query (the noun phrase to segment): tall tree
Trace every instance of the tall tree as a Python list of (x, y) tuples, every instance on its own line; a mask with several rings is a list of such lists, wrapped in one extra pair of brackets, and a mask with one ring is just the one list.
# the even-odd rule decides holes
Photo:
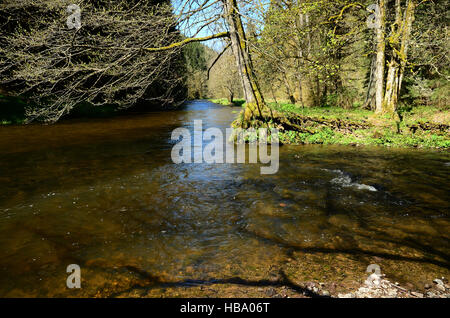
[(241, 17), (236, 0), (223, 0), (225, 15), (225, 19), (229, 28), (231, 44), (238, 70), (241, 78), (246, 104), (244, 115), (244, 120), (248, 121), (257, 116), (263, 117), (263, 111), (267, 108), (255, 74), (253, 63)]
[(417, 4), (415, 0), (407, 0), (403, 9), (400, 0), (395, 0), (395, 19), (391, 26), (391, 33), (387, 39), (391, 50), (391, 57), (388, 66), (384, 99), (382, 107), (382, 111), (385, 113), (395, 114), (397, 110), (398, 101), (404, 75), (405, 67), (408, 61), (408, 51), (410, 38), (412, 30), (412, 26), (415, 16), (414, 14)]
[(385, 25), (386, 15), (386, 4), (385, 0), (378, 0), (378, 11), (375, 16), (376, 22), (376, 52), (375, 75), (375, 94), (376, 112), (379, 113), (383, 112), (384, 86), (385, 60), (385, 35), (386, 29)]

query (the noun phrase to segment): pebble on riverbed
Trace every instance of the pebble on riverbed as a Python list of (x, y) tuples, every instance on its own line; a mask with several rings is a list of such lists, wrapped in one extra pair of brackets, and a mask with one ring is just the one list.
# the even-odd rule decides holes
[(380, 278), (377, 282), (377, 284), (372, 284), (368, 281), (365, 282), (364, 286), (360, 287), (357, 291), (350, 293), (337, 295), (338, 298), (450, 298), (450, 290), (441, 279), (436, 279), (433, 281), (435, 289), (431, 290), (432, 285), (426, 284), (425, 288), (429, 290), (425, 294), (415, 291), (411, 291), (389, 281), (389, 280)]

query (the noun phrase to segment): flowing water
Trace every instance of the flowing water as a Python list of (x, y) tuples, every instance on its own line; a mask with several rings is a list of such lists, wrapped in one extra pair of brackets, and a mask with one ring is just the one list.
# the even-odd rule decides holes
[[(450, 251), (450, 179), (450, 156), (448, 152), (336, 146), (280, 146), (280, 168), (276, 175), (260, 175), (260, 164), (173, 164), (171, 158), (171, 131), (179, 126), (193, 130), (193, 119), (203, 119), (203, 128), (213, 127), (228, 128), (240, 108), (219, 106), (205, 101), (193, 101), (182, 110), (97, 120), (69, 120), (50, 126), (33, 125), (0, 127), (0, 296), (82, 297), (87, 296), (265, 296), (268, 288), (288, 288), (294, 297), (308, 281), (323, 282), (328, 288), (343, 291), (356, 287), (367, 277), (365, 270), (369, 264), (378, 264), (389, 279), (420, 289), (436, 277), (449, 277)], [(81, 289), (66, 288), (66, 266), (77, 263), (81, 268)]]

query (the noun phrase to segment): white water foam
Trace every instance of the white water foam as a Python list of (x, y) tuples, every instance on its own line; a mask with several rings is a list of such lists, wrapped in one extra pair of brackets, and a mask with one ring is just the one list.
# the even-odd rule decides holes
[(340, 170), (339, 169), (335, 170), (323, 169), (324, 170), (338, 174), (339, 176), (335, 178), (330, 181), (332, 183), (337, 184), (343, 187), (353, 187), (359, 190), (365, 190), (375, 192), (378, 190), (374, 187), (369, 185), (352, 182), (352, 180), (350, 176), (346, 175)]

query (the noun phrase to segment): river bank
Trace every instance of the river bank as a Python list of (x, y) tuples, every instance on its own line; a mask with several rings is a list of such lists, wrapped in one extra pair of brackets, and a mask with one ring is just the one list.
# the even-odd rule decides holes
[[(450, 149), (450, 109), (441, 109), (430, 107), (416, 107), (400, 113), (401, 121), (392, 120), (389, 115), (377, 115), (373, 111), (357, 108), (347, 109), (336, 107), (323, 107), (305, 108), (295, 104), (269, 102), (268, 104), (272, 110), (275, 118), (274, 122), (268, 121), (271, 126), (279, 129), (280, 142), (284, 144), (298, 145), (303, 144), (336, 144), (357, 146), (366, 145), (372, 145), (390, 147)], [(229, 101), (225, 99), (213, 99), (212, 102), (222, 105), (229, 106)], [(237, 99), (235, 105), (244, 106), (244, 101)]]
[[(431, 107), (417, 107), (401, 113), (401, 121), (390, 120), (389, 115), (376, 115), (373, 111), (356, 108), (346, 109), (335, 107), (321, 107), (307, 108), (288, 103), (268, 102), (277, 120), (271, 126), (279, 129), (279, 138), (281, 143), (294, 145), (309, 144), (336, 144), (356, 146), (368, 145), (407, 148), (430, 148), (446, 150), (450, 148), (450, 109), (439, 109)], [(4, 118), (0, 118), (0, 125), (20, 125), (25, 123), (24, 109), (26, 105), (21, 100), (0, 95), (0, 101), (3, 106)], [(119, 112), (112, 106), (94, 107), (86, 105), (81, 105), (71, 113), (67, 118), (106, 118), (128, 114), (124, 111)], [(210, 99), (209, 101), (216, 104), (227, 106), (245, 106), (245, 99), (235, 99), (233, 105), (226, 99), (221, 99)], [(237, 110), (232, 111), (238, 115)], [(133, 109), (127, 112), (132, 113)]]
[(301, 129), (295, 130), (281, 130), (280, 141), (287, 144), (323, 144), (364, 145), (380, 145), (388, 147), (402, 147), (450, 149), (450, 110), (420, 107), (401, 113), (401, 121), (392, 120), (389, 115), (378, 115), (371, 111), (356, 108), (346, 109), (334, 107), (302, 108), (297, 105), (272, 103), (271, 107), (283, 116), (300, 122)]
[[(237, 279), (220, 280), (208, 282), (192, 282), (191, 285), (172, 287), (168, 284), (165, 288), (148, 289), (142, 288), (137, 288), (124, 293), (114, 294), (118, 297), (167, 297), (171, 298), (175, 297), (192, 298), (231, 298), (235, 297), (244, 298), (450, 298), (450, 287), (446, 279), (436, 279), (423, 290), (419, 290), (411, 289), (406, 286), (402, 286), (397, 282), (393, 283), (381, 275), (377, 283), (371, 284), (364, 282), (358, 289), (347, 289), (346, 292), (338, 292), (339, 288), (336, 283), (308, 282), (303, 282), (297, 285), (291, 282), (267, 281), (259, 284)], [(100, 297), (105, 297), (105, 295), (97, 295)]]

